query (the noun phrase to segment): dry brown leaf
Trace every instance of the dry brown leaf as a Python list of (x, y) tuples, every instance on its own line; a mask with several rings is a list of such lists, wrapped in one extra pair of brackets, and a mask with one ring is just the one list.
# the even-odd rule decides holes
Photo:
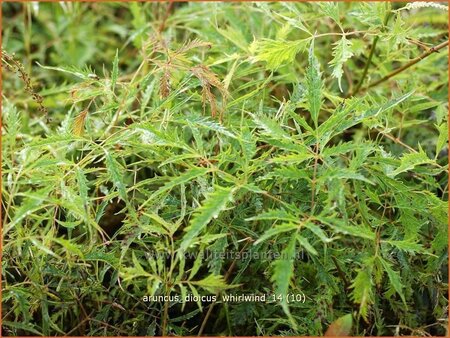
[(84, 127), (86, 119), (88, 112), (87, 110), (84, 110), (75, 118), (73, 126), (73, 131), (74, 135), (78, 136), (82, 136), (84, 131)]

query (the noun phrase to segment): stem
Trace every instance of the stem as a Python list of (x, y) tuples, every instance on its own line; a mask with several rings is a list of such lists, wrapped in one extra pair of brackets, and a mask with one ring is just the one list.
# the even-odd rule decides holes
[(331, 256), (331, 257), (339, 275), (342, 280), (343, 280), (344, 284), (344, 287), (347, 291), (350, 287), (350, 284), (346, 277), (344, 272), (342, 270), (337, 260), (334, 256)]
[[(162, 336), (167, 336), (167, 332), (168, 316), (168, 309), (169, 303), (167, 300), (164, 304), (163, 320), (162, 325)], [(169, 297), (170, 295), (170, 289), (169, 292), (166, 292), (166, 296)]]
[[(173, 269), (178, 260), (177, 258), (174, 262), (174, 256), (175, 252), (174, 247), (173, 237), (170, 238), (171, 244), (171, 260), (170, 267), (166, 280), (166, 289), (167, 287), (166, 294), (167, 298), (169, 298), (171, 292), (172, 282), (171, 283)], [(162, 335), (165, 336), (167, 335), (168, 313), (169, 303), (167, 300), (164, 304), (163, 320), (162, 327)]]
[(364, 91), (388, 80), (398, 74), (409, 68), (427, 57), (432, 54), (447, 46), (450, 42), (448, 40), (444, 42), (431, 48), (427, 51), (422, 54), (409, 62), (403, 66), (397, 69), (380, 79), (370, 84), (365, 88), (363, 89)]
[[(364, 69), (361, 77), (358, 83), (353, 92), (352, 91), (350, 95), (347, 96), (353, 96), (357, 94), (361, 88), (362, 85), (366, 77), (368, 70), (369, 67), (372, 61), (373, 56), (376, 48), (376, 46), (379, 40), (379, 35), (377, 35), (374, 40)], [(387, 14), (384, 21), (383, 26), (383, 27), (387, 25), (388, 22), (391, 15)]]
[(312, 215), (314, 210), (315, 204), (315, 196), (316, 190), (315, 192), (316, 182), (317, 170), (319, 155), (319, 143), (316, 143), (315, 150), (314, 168), (312, 181), (311, 186), (311, 213)]
[(158, 32), (161, 33), (164, 31), (166, 24), (166, 22), (169, 16), (171, 11), (172, 11), (173, 5), (174, 3), (171, 1), (170, 1), (165, 13), (164, 17), (159, 27)]
[(379, 129), (377, 129), (380, 133), (382, 135), (388, 138), (396, 143), (401, 145), (402, 146), (406, 148), (413, 153), (417, 153), (417, 151), (408, 145), (403, 142), (397, 137), (395, 137), (391, 135), (388, 133), (386, 133)]
[(361, 77), (357, 85), (354, 90), (349, 96), (353, 96), (357, 94), (359, 91), (363, 83), (368, 71), (368, 69), (372, 61), (372, 60), (377, 43), (379, 39), (379, 35), (377, 35), (374, 40), (364, 69)]
[[(210, 305), (208, 310), (203, 320), (200, 328), (197, 336), (201, 336), (208, 320), (216, 303), (215, 302)], [(232, 263), (228, 269), (224, 277), (224, 280), (227, 281), (236, 264), (236, 259), (234, 259)], [(240, 251), (238, 255), (241, 255), (247, 246), (249, 242), (247, 242)], [(216, 293), (216, 297), (221, 293), (219, 292), (220, 293)]]
[(340, 32), (342, 33), (336, 32), (332, 32), (314, 35), (311, 36), (311, 38), (317, 38), (331, 36), (348, 36), (352, 35), (365, 34), (365, 35), (370, 34), (376, 34), (369, 31), (354, 31), (352, 32)]

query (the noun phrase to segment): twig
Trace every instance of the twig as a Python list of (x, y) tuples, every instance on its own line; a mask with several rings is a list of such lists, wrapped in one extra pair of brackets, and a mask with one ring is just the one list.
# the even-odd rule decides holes
[(25, 86), (25, 89), (38, 106), (38, 110), (43, 113), (48, 123), (49, 121), (48, 112), (47, 108), (43, 104), (43, 97), (35, 91), (33, 87), (31, 78), (25, 69), (23, 64), (15, 57), (14, 53), (10, 55), (3, 49), (1, 49), (1, 62), (5, 64), (6, 69), (16, 74), (21, 79)]
[(159, 33), (161, 33), (163, 32), (165, 28), (166, 22), (172, 10), (174, 2), (172, 1), (170, 1), (165, 13), (164, 17), (158, 29)]
[(379, 35), (377, 35), (374, 40), (364, 69), (361, 77), (353, 92), (349, 92), (351, 93), (348, 95), (348, 97), (356, 95), (359, 91), (360, 90), (368, 71), (368, 69), (372, 61), (372, 60), (377, 43), (379, 39)]
[(380, 84), (388, 80), (398, 74), (409, 68), (427, 57), (432, 54), (447, 46), (450, 42), (448, 40), (444, 42), (431, 48), (430, 49), (414, 59), (413, 59), (403, 66), (393, 71), (387, 75), (380, 79), (370, 84), (362, 90), (364, 91)]
[(408, 42), (409, 42), (423, 49), (424, 50), (428, 50), (430, 47), (426, 44), (418, 40), (417, 40), (410, 38), (406, 38)]
[[(368, 70), (369, 67), (372, 61), (373, 56), (376, 48), (376, 46), (379, 40), (379, 35), (377, 35), (374, 39), (366, 64), (361, 77), (356, 87), (355, 87), (354, 91), (349, 91), (350, 94), (347, 97), (353, 96), (358, 93), (366, 77)], [(384, 24), (382, 25), (386, 26), (389, 20), (390, 16), (389, 14), (385, 16)]]
[(340, 266), (337, 260), (334, 256), (331, 256), (332, 259), (335, 266), (340, 277), (343, 281), (344, 283), (344, 287), (347, 291), (348, 288), (349, 290), (350, 284)]
[(414, 153), (417, 153), (417, 151), (413, 148), (403, 142), (397, 137), (395, 137), (391, 135), (388, 133), (386, 133), (381, 130), (377, 129), (381, 135), (385, 136), (396, 143), (400, 144), (401, 145), (409, 150)]
[(315, 146), (315, 151), (314, 168), (312, 181), (311, 188), (311, 213), (313, 213), (315, 205), (315, 194), (316, 180), (317, 170), (319, 155), (319, 145), (317, 142)]
[[(208, 320), (216, 303), (215, 302), (210, 305), (208, 310), (203, 320), (200, 328), (197, 336), (201, 336)], [(236, 264), (236, 259), (235, 259), (230, 266), (227, 271), (224, 277), (224, 280), (227, 281)], [(241, 255), (247, 246), (249, 242), (247, 242), (239, 252), (239, 256)], [(215, 295), (217, 296), (220, 294), (218, 293)]]

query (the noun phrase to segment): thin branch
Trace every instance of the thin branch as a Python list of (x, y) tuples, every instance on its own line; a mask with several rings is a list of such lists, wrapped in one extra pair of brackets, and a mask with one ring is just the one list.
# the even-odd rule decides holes
[(417, 151), (413, 148), (403, 142), (397, 137), (395, 137), (391, 135), (388, 133), (386, 133), (379, 129), (377, 129), (381, 135), (382, 135), (388, 138), (394, 142), (406, 148), (410, 151), (414, 153), (417, 153)]
[(361, 77), (353, 92), (352, 91), (350, 95), (347, 96), (353, 96), (357, 94), (361, 88), (368, 71), (368, 69), (372, 61), (372, 60), (377, 43), (379, 39), (379, 35), (377, 35), (374, 40), (364, 69)]
[(315, 192), (316, 184), (316, 180), (318, 163), (319, 155), (319, 145), (320, 144), (316, 143), (315, 148), (315, 154), (314, 163), (313, 176), (311, 186), (311, 213), (313, 213), (315, 205), (315, 198), (316, 190)]
[(424, 50), (428, 50), (430, 48), (429, 45), (430, 44), (426, 44), (418, 40), (417, 40), (410, 38), (406, 38), (408, 42), (409, 42), (419, 47)]
[[(209, 318), (216, 303), (217, 302), (212, 302), (214, 303), (211, 303), (207, 312), (201, 324), (201, 326), (198, 333), (198, 336), (201, 336), (204, 330)], [(227, 281), (235, 267), (236, 263), (236, 258), (235, 258), (224, 276), (224, 280)], [(248, 241), (252, 239), (248, 238), (247, 237), (247, 241), (239, 253), (239, 258), (246, 248), (249, 242)], [(215, 293), (217, 298), (220, 294), (220, 292), (218, 292), (219, 293)]]
[(170, 1), (167, 7), (165, 14), (161, 23), (159, 27), (158, 32), (161, 33), (165, 30), (167, 19), (168, 19), (171, 12), (173, 8), (174, 3), (172, 2), (174, 1)]
[[(354, 90), (347, 96), (353, 96), (358, 93), (361, 88), (362, 84), (363, 84), (367, 74), (369, 67), (372, 62), (372, 60), (379, 38), (380, 35), (377, 35), (374, 40), (364, 69), (361, 77), (357, 85)], [(383, 27), (387, 25), (387, 24), (389, 20), (390, 16), (388, 13), (385, 18)]]
[(347, 291), (350, 287), (350, 284), (348, 280), (345, 275), (345, 274), (342, 270), (337, 260), (334, 256), (331, 256), (331, 257), (336, 268), (339, 276), (342, 280), (344, 284), (344, 287)]
[(387, 75), (380, 79), (370, 84), (361, 91), (363, 91), (367, 90), (380, 84), (388, 80), (398, 74), (402, 72), (434, 53), (445, 47), (449, 44), (448, 40), (444, 42), (431, 48), (430, 49), (414, 59), (413, 59), (403, 66), (393, 71)]

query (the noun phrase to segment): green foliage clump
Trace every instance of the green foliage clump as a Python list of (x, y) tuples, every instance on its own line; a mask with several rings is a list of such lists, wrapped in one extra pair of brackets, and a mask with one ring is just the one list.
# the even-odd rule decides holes
[[(448, 99), (447, 6), (435, 3), (288, 3), (32, 3), (3, 3), (2, 182), (3, 250), (2, 259), (3, 331), (5, 335), (317, 335), (341, 333), (359, 335), (446, 335), (448, 299), (447, 211), (448, 191)], [(272, 302), (224, 302), (223, 295), (273, 295)], [(210, 296), (208, 301), (186, 301), (186, 297)], [(165, 297), (166, 301), (152, 301), (152, 297)]]

